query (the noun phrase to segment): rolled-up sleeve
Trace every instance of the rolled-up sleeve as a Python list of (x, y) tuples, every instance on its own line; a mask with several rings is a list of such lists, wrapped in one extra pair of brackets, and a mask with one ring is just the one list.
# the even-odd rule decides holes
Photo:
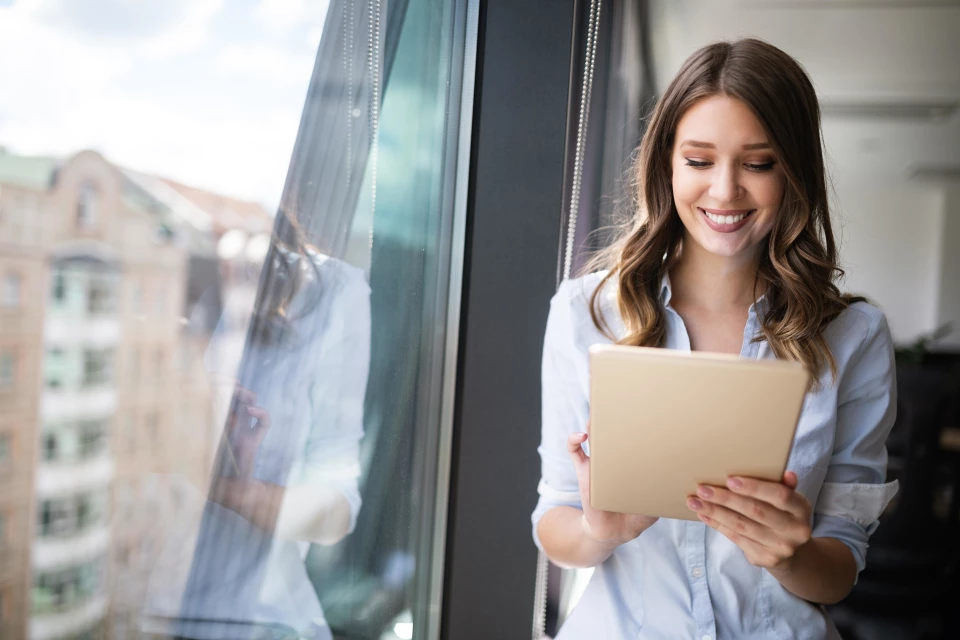
[(813, 536), (836, 538), (849, 547), (856, 562), (858, 573), (864, 568), (868, 539), (876, 528), (878, 518), (897, 491), (897, 482), (885, 483), (887, 463), (886, 441), (896, 416), (896, 386), (893, 344), (886, 318), (874, 309), (874, 314), (858, 349), (852, 356), (840, 380), (834, 448), (823, 486), (815, 503)]
[(542, 365), (542, 429), (541, 443), (538, 449), (541, 459), (542, 471), (538, 489), (539, 501), (532, 515), (534, 544), (543, 549), (536, 530), (539, 520), (548, 510), (560, 506), (581, 507), (578, 481), (573, 464), (567, 451), (567, 439), (570, 434), (586, 430), (589, 408), (587, 383), (588, 379), (586, 352), (580, 348), (577, 338), (578, 322), (573, 311), (574, 296), (584, 296), (579, 286), (567, 280), (561, 286), (551, 302), (544, 342)]

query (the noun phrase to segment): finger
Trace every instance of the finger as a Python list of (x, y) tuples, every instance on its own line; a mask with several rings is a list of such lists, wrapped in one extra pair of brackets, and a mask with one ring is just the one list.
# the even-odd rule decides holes
[(244, 404), (256, 404), (256, 394), (253, 392), (237, 384), (235, 386), (235, 396), (238, 401)]
[(798, 487), (799, 479), (796, 473), (791, 471), (786, 471), (784, 474), (784, 478), (783, 483), (790, 488), (795, 490)]
[(749, 518), (742, 514), (722, 506), (703, 501), (700, 502), (700, 508), (695, 508), (694, 499), (688, 499), (688, 506), (700, 516), (706, 517), (740, 536), (747, 538), (764, 546), (780, 546), (780, 536), (772, 529)]
[(709, 517), (698, 514), (701, 521), (702, 521), (735, 544), (742, 550), (749, 561), (757, 566), (773, 566), (776, 562), (776, 558), (766, 547), (755, 540), (737, 532), (721, 522)]
[(768, 503), (781, 510), (792, 514), (799, 518), (807, 517), (808, 504), (805, 498), (791, 487), (781, 483), (742, 477), (730, 477), (727, 482), (728, 488), (736, 494), (751, 497)]
[(251, 416), (257, 419), (258, 423), (251, 426), (260, 426), (266, 429), (270, 427), (271, 423), (269, 413), (262, 407), (248, 406), (245, 411)]
[(696, 494), (703, 502), (722, 506), (760, 524), (774, 530), (782, 530), (795, 522), (794, 515), (781, 510), (770, 504), (754, 498), (737, 494), (727, 489), (721, 487), (699, 486)]
[(588, 462), (588, 458), (581, 445), (586, 441), (588, 437), (586, 433), (575, 433), (568, 436), (568, 450), (576, 466), (578, 467)]

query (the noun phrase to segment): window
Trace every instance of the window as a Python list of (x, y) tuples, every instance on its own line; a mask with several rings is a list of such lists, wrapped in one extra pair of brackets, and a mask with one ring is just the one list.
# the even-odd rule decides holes
[(103, 423), (99, 422), (85, 422), (80, 425), (78, 429), (79, 435), (79, 454), (81, 459), (89, 458), (98, 454), (104, 449), (105, 437), (105, 431)]
[(6, 468), (9, 463), (10, 457), (10, 436), (6, 434), (0, 434), (0, 469)]
[(5, 275), (3, 293), (3, 306), (9, 308), (16, 308), (20, 306), (21, 300), (21, 276), (17, 273), (10, 272)]
[(92, 314), (101, 314), (112, 313), (115, 309), (115, 284), (113, 278), (105, 274), (96, 273), (92, 275), (88, 286), (88, 312)]
[(58, 438), (56, 434), (45, 434), (43, 441), (43, 458), (47, 461), (55, 461), (58, 456)]
[(76, 525), (76, 514), (73, 499), (69, 498), (46, 500), (42, 503), (40, 517), (40, 530), (42, 536), (59, 536), (68, 535), (74, 532)]
[(16, 359), (14, 353), (10, 351), (0, 351), (0, 391), (10, 390), (15, 386), (16, 366)]
[(77, 206), (77, 224), (82, 229), (90, 228), (96, 223), (97, 207), (97, 190), (95, 186), (90, 183), (84, 183), (80, 189)]
[(66, 298), (66, 277), (64, 273), (58, 270), (54, 275), (53, 296), (54, 301), (58, 304), (62, 304)]
[(35, 574), (32, 604), (32, 611), (37, 614), (60, 611), (81, 604), (102, 591), (105, 573), (105, 558), (99, 558), (91, 562), (57, 571), (46, 571)]
[(84, 353), (84, 363), (83, 386), (88, 387), (106, 385), (112, 383), (112, 364), (113, 350), (86, 350)]
[(62, 387), (66, 364), (64, 351), (60, 348), (52, 348), (47, 350), (46, 355), (46, 360), (44, 366), (44, 378), (46, 387), (52, 389), (58, 389)]

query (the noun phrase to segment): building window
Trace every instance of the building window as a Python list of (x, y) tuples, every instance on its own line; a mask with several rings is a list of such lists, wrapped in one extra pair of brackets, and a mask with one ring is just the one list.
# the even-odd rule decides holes
[(110, 278), (100, 275), (94, 275), (91, 279), (89, 284), (88, 299), (88, 312), (92, 314), (101, 314), (112, 313), (115, 309), (115, 301), (114, 282)]
[(57, 571), (41, 573), (35, 577), (32, 602), (33, 613), (44, 613), (58, 611), (76, 606), (101, 592), (105, 575), (104, 559), (100, 558), (90, 563)]
[(60, 536), (72, 534), (76, 528), (75, 507), (71, 499), (55, 499), (53, 500), (46, 500), (42, 503), (40, 517), (40, 530), (42, 536)]
[(65, 366), (64, 357), (64, 351), (59, 348), (52, 348), (47, 351), (47, 356), (44, 368), (45, 387), (52, 389), (59, 389), (63, 384), (64, 370)]
[(96, 220), (97, 196), (97, 190), (91, 183), (84, 183), (80, 189), (77, 208), (77, 223), (80, 228), (89, 228), (93, 226)]
[(21, 276), (17, 273), (7, 273), (4, 280), (3, 293), (3, 306), (9, 308), (16, 308), (20, 306), (21, 298)]
[(64, 302), (66, 298), (66, 276), (62, 271), (58, 271), (54, 276), (53, 297), (56, 303), (60, 303)]
[(85, 459), (96, 455), (102, 451), (105, 440), (104, 427), (103, 423), (99, 422), (86, 422), (80, 424), (79, 431), (79, 451), (81, 459)]
[(109, 384), (112, 380), (112, 362), (113, 352), (110, 350), (88, 350), (84, 352), (84, 365), (83, 386), (87, 387), (104, 385)]
[(56, 434), (48, 434), (44, 436), (43, 447), (43, 456), (45, 461), (55, 461), (58, 456), (58, 439)]
[(10, 437), (6, 434), (0, 434), (0, 469), (5, 468), (9, 462), (10, 454)]
[(0, 391), (11, 390), (15, 385), (15, 368), (16, 362), (14, 354), (10, 351), (2, 351), (0, 354)]

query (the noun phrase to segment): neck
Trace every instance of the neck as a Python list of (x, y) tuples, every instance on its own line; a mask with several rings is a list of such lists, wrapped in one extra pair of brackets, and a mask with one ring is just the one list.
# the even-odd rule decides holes
[(719, 256), (706, 251), (691, 238), (685, 237), (680, 254), (670, 272), (672, 297), (684, 304), (691, 304), (712, 311), (724, 311), (740, 308), (749, 308), (763, 292), (761, 283), (757, 283), (758, 258), (754, 256), (743, 258)]

